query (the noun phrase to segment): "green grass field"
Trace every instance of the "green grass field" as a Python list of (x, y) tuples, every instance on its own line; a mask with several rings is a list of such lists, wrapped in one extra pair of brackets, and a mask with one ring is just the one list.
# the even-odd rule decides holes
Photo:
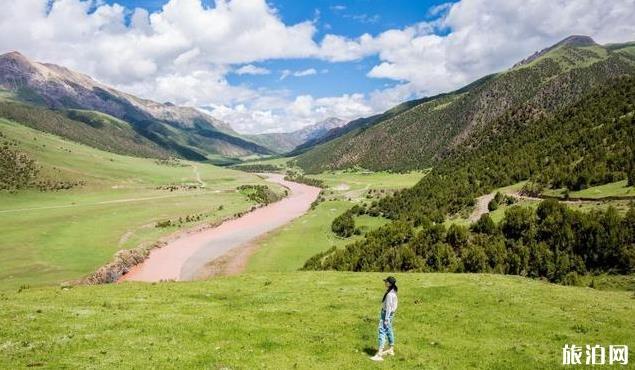
[[(241, 164), (257, 165), (256, 164), (270, 165), (277, 166), (283, 168), (290, 168), (288, 165), (290, 161), (293, 161), (294, 157), (274, 156), (267, 158), (259, 158), (255, 156), (250, 156), (252, 157), (247, 157), (241, 158), (245, 161)], [(299, 170), (299, 168), (295, 168), (293, 169)]]
[[(588, 188), (583, 190), (571, 192), (569, 193), (570, 197), (594, 198), (598, 199), (606, 197), (631, 197), (635, 196), (635, 187), (631, 186), (627, 186), (627, 180), (620, 181), (598, 186)], [(564, 197), (565, 189), (556, 189), (550, 190), (544, 192), (545, 195)]]
[[(608, 197), (629, 197), (635, 195), (635, 187), (626, 187), (626, 180), (589, 188), (581, 191), (569, 193), (571, 197), (595, 198), (599, 201), (566, 202), (568, 207), (584, 212), (589, 212), (595, 210), (605, 210), (609, 207), (613, 207), (623, 214), (628, 211), (631, 201), (630, 199), (602, 201), (601, 198)], [(504, 204), (494, 211), (488, 213), (494, 222), (499, 223), (503, 218), (506, 210), (510, 207), (516, 205), (535, 208), (539, 205), (540, 200), (528, 199), (521, 199), (510, 206)], [(464, 226), (469, 226), (470, 222), (466, 214), (459, 214), (448, 217), (444, 223), (447, 227), (453, 224)], [(495, 194), (498, 192), (505, 194), (516, 192), (521, 190), (526, 181), (523, 181), (512, 185), (494, 190), (491, 194)], [(548, 189), (543, 192), (543, 195), (563, 197), (565, 189)]]
[[(334, 218), (353, 206), (351, 202), (339, 200), (322, 202), (313, 210), (293, 221), (289, 224), (266, 235), (258, 240), (259, 247), (249, 261), (247, 267), (247, 272), (295, 271), (302, 267), (307, 259), (320, 252), (328, 249), (333, 246), (341, 247), (359, 238), (360, 237), (343, 238), (337, 237), (331, 230), (331, 223)], [(364, 232), (380, 226), (388, 221), (382, 218), (364, 215), (355, 218), (356, 225)]]
[[(61, 180), (84, 180), (86, 185), (73, 189), (54, 192), (41, 192), (34, 190), (21, 191), (15, 194), (0, 193), (0, 288), (55, 283), (84, 276), (112, 259), (116, 251), (154, 242), (162, 236), (176, 231), (178, 227), (154, 228), (155, 222), (170, 219), (174, 220), (189, 215), (204, 214), (200, 223), (218, 221), (250, 208), (252, 204), (245, 196), (235, 191), (237, 185), (266, 183), (255, 175), (221, 168), (205, 164), (182, 161), (180, 166), (160, 165), (155, 160), (122, 156), (98, 150), (0, 119), (0, 129), (8, 138), (18, 140), (20, 149), (36, 159), (41, 166), (43, 177)], [(198, 189), (169, 191), (156, 188), (167, 184), (198, 185)], [(282, 192), (281, 187), (267, 183), (272, 188)], [(196, 223), (189, 223), (182, 227), (194, 227)]]
[(316, 175), (311, 175), (307, 177), (321, 179), (328, 188), (325, 192), (326, 198), (359, 200), (364, 198), (368, 190), (397, 190), (414, 186), (426, 173), (415, 171), (407, 173), (372, 172), (372, 171), (352, 170), (350, 171), (331, 171)]
[(398, 274), (400, 306), (394, 323), (396, 334), (396, 356), (380, 364), (372, 363), (367, 356), (375, 350), (378, 313), (385, 274), (325, 272), (251, 274), (214, 279), (206, 282), (153, 284), (127, 283), (117, 285), (76, 287), (69, 290), (50, 287), (0, 293), (0, 368), (108, 368), (307, 369), (549, 369), (561, 367), (563, 344), (624, 344), (633, 346), (635, 300), (630, 292), (599, 291), (587, 288), (567, 287), (514, 276), (457, 274)]
[[(309, 176), (323, 180), (327, 188), (322, 191), (326, 201), (321, 203), (314, 209), (287, 225), (266, 235), (258, 240), (259, 248), (250, 259), (246, 270), (252, 272), (293, 271), (302, 267), (305, 261), (314, 255), (333, 246), (341, 247), (354, 241), (360, 237), (353, 237), (346, 239), (337, 237), (331, 230), (331, 224), (334, 218), (353, 206), (357, 202), (364, 201), (368, 203), (372, 200), (364, 198), (368, 189), (385, 190), (393, 190), (413, 186), (424, 174), (420, 172), (415, 172), (403, 174), (382, 172), (339, 171)], [(364, 215), (355, 218), (356, 227), (366, 232), (382, 225), (388, 221), (383, 218)]]

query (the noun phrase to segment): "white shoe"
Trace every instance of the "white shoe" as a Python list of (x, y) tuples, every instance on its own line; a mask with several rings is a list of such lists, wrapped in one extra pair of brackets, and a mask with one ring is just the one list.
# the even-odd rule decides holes
[(394, 348), (392, 347), (387, 350), (382, 352), (382, 355), (388, 355), (393, 356), (395, 355), (394, 350)]
[(379, 351), (377, 354), (376, 354), (372, 357), (369, 358), (373, 361), (378, 361), (376, 362), (383, 361), (384, 361), (383, 357), (381, 355)]

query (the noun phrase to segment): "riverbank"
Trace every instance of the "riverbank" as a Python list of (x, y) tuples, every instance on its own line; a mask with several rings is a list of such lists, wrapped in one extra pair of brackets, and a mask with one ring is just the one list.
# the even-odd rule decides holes
[(263, 175), (267, 177), (267, 181), (273, 182), (286, 187), (289, 191), (289, 196), (279, 201), (257, 209), (238, 218), (227, 221), (217, 227), (204, 230), (194, 233), (189, 233), (169, 242), (164, 247), (153, 249), (146, 260), (134, 268), (120, 279), (120, 281), (141, 281), (152, 282), (166, 280), (191, 280), (201, 275), (201, 270), (212, 261), (268, 232), (277, 228), (304, 214), (309, 208), (320, 192), (319, 188), (284, 180), (284, 175), (269, 173)]

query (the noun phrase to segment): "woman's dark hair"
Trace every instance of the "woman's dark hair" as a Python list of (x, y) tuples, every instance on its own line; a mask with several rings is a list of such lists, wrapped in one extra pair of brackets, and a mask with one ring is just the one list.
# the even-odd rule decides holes
[(389, 288), (387, 290), (384, 295), (382, 299), (382, 303), (383, 302), (385, 301), (386, 297), (391, 290), (393, 290), (396, 292), (398, 292), (398, 288), (396, 284), (396, 280), (394, 283), (392, 281), (388, 281), (390, 284)]

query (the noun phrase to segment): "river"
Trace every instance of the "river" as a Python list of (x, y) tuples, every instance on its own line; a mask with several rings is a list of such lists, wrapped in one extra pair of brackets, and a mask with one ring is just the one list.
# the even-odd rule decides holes
[(119, 281), (140, 281), (153, 282), (165, 280), (192, 280), (201, 270), (205, 265), (233, 249), (241, 246), (253, 240), (266, 233), (284, 225), (308, 211), (312, 202), (317, 198), (320, 188), (284, 180), (284, 175), (268, 173), (260, 175), (265, 175), (267, 181), (277, 183), (285, 187), (289, 190), (288, 196), (279, 201), (257, 209), (235, 219), (229, 220), (216, 227), (203, 230), (198, 232), (185, 234), (169, 243), (164, 247), (153, 249), (147, 259), (122, 277)]

